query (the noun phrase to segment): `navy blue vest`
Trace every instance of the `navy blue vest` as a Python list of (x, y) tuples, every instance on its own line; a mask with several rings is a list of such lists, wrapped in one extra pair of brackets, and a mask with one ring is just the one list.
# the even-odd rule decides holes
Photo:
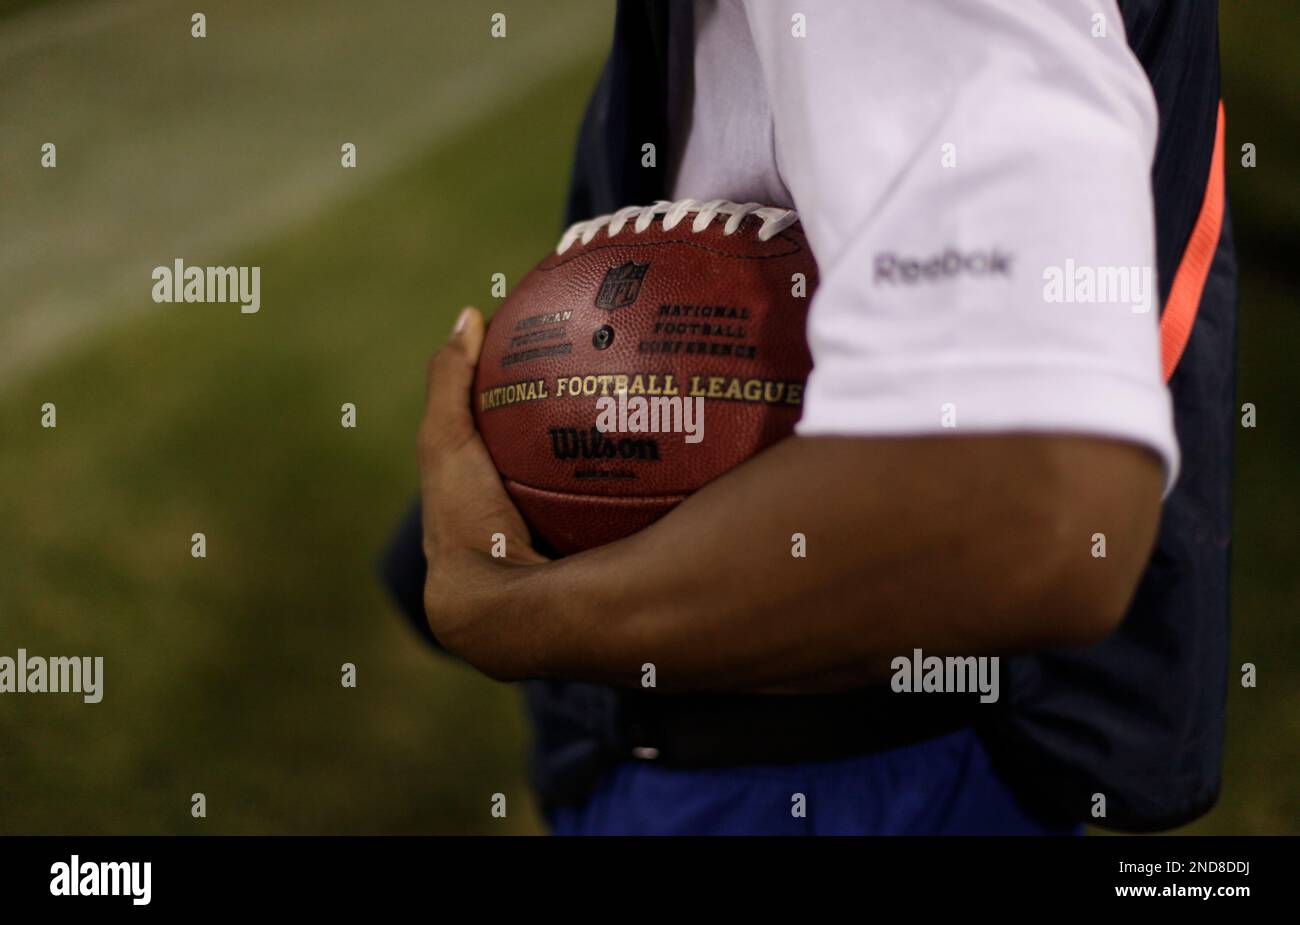
[[(1004, 660), (1002, 708), (979, 729), (999, 771), (1026, 805), (1048, 819), (1075, 819), (1124, 830), (1162, 830), (1192, 820), (1212, 806), (1219, 788), (1227, 685), (1229, 548), (1232, 446), (1235, 423), (1235, 261), (1225, 209), (1217, 237), (1209, 240), (1210, 265), (1180, 361), (1170, 381), (1183, 464), (1178, 482), (1165, 504), (1156, 548), (1122, 628), (1091, 649), (1043, 653)], [(1122, 5), (1128, 40), (1151, 80), (1160, 112), (1159, 140), (1153, 172), (1161, 300), (1165, 304), (1201, 213), (1213, 156), (1219, 103), (1217, 6), (1214, 0), (1129, 0)], [(651, 140), (667, 151), (667, 40), (671, 18), (687, 11), (657, 0), (619, 0), (613, 48), (587, 110), (579, 137), (567, 215), (569, 222), (668, 197), (663, 169), (641, 167), (641, 145)], [(622, 697), (612, 689), (579, 683), (529, 682), (524, 687), (535, 730), (533, 779), (544, 805), (581, 800), (612, 762), (625, 760)], [(385, 576), (409, 617), (428, 636), (421, 600), (423, 571), (417, 510), (408, 517), (384, 562)], [(1090, 818), (1096, 793), (1105, 797), (1105, 818)]]

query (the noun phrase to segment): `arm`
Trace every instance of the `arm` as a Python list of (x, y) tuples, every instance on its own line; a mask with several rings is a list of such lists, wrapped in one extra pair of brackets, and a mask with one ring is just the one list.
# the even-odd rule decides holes
[[(447, 647), (498, 679), (546, 677), (634, 686), (645, 662), (654, 663), (660, 690), (825, 690), (858, 686), (886, 676), (890, 659), (919, 647), (929, 654), (995, 654), (1095, 642), (1117, 626), (1151, 548), (1159, 511), (1161, 468), (1155, 456), (1134, 445), (1094, 438), (1045, 435), (896, 438), (790, 438), (707, 486), (653, 526), (620, 542), (552, 563), (535, 553), (470, 422), (466, 399), (483, 330), (476, 312), (431, 363), (429, 409), (421, 439), (429, 575), (425, 600), (434, 632)], [(486, 551), (493, 533), (506, 533), (509, 558), (493, 559)], [(792, 558), (790, 536), (797, 531), (807, 536), (807, 558)], [(1092, 557), (1093, 533), (1106, 534), (1107, 558)]]
[[(424, 457), (428, 609), (434, 630), (447, 645), (497, 678), (539, 676), (634, 684), (643, 663), (655, 663), (660, 690), (834, 689), (881, 677), (890, 658), (920, 646), (930, 654), (974, 655), (1087, 643), (1101, 638), (1120, 618), (1150, 549), (1159, 509), (1160, 458), (1171, 483), (1178, 461), (1168, 393), (1161, 381), (1156, 313), (1117, 298), (1059, 299), (1043, 283), (1062, 267), (1150, 268), (1156, 256), (1149, 173), (1158, 122), (1148, 87), (1122, 36), (1091, 36), (1092, 3), (966, 3), (881, 0), (867, 17), (857, 2), (819, 3), (804, 39), (792, 37), (785, 3), (745, 4), (771, 107), (774, 154), (822, 271), (807, 327), (814, 362), (797, 435), (707, 486), (649, 529), (634, 537), (557, 563), (539, 562), (468, 420), (469, 381), (482, 330), (476, 314), (435, 361)], [(499, 531), (510, 537), (511, 564), (487, 557), (488, 536)], [(808, 537), (808, 558), (790, 557), (790, 535)], [(1107, 558), (1090, 556), (1095, 533), (1106, 534)], [(942, 426), (944, 408), (960, 411), (960, 431)], [(940, 261), (945, 272), (903, 272)]]

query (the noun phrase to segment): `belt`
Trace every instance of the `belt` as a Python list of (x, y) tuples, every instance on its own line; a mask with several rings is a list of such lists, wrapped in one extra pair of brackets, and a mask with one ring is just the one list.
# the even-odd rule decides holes
[(808, 695), (666, 695), (636, 691), (620, 693), (616, 745), (624, 757), (681, 768), (697, 768), (800, 763), (841, 759), (902, 747), (973, 726), (978, 708), (989, 709), (975, 694), (907, 694), (880, 687), (841, 693)]

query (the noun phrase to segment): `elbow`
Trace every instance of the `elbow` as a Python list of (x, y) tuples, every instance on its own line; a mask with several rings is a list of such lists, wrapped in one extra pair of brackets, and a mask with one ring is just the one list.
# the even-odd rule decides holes
[(1081, 648), (1098, 644), (1116, 632), (1125, 619), (1150, 556), (1159, 525), (1161, 477), (1159, 467), (1139, 451), (1130, 449), (1127, 468), (1113, 466), (1110, 478), (1096, 479), (1074, 470), (1048, 493), (1050, 512), (1034, 519), (1037, 527), (1028, 529), (1027, 547), (1037, 552), (1026, 559), (1034, 564), (1020, 582), (1023, 637), (1036, 649)]
[(1150, 547), (1108, 553), (1104, 558), (1091, 550), (1088, 533), (1040, 539), (1035, 565), (1021, 569), (1020, 592), (1010, 606), (1018, 616), (1013, 647), (1025, 651), (1083, 648), (1098, 644), (1118, 630), (1128, 612)]
[(1069, 600), (1061, 602), (1057, 610), (1059, 617), (1051, 647), (1068, 649), (1089, 647), (1101, 643), (1118, 630), (1126, 615), (1136, 587), (1136, 580), (1132, 582), (1107, 582), (1083, 592), (1076, 592)]

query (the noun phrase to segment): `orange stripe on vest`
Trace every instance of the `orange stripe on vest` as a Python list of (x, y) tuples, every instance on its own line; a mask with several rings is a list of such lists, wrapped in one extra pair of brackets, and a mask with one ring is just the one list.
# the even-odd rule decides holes
[(1224, 150), (1225, 116), (1221, 100), (1218, 109), (1214, 150), (1202, 206), (1172, 284), (1160, 322), (1160, 333), (1163, 375), (1166, 381), (1171, 377), (1183, 354), (1197, 314), (1205, 283), (1221, 234), (1225, 206)]

